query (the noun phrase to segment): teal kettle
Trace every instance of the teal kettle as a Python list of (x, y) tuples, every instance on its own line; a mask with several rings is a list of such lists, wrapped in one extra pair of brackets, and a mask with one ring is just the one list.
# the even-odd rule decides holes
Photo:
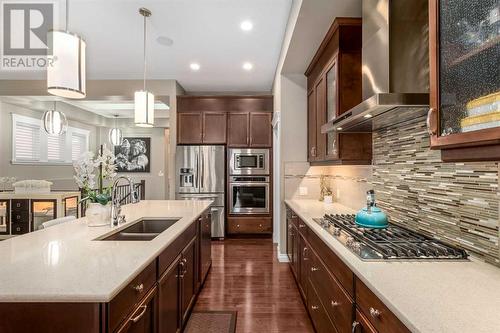
[(388, 220), (387, 216), (380, 208), (376, 207), (375, 198), (375, 194), (374, 190), (368, 190), (367, 193), (367, 206), (362, 209), (356, 214), (355, 219), (355, 223), (359, 226), (367, 228), (373, 228), (377, 229), (386, 228), (388, 225)]

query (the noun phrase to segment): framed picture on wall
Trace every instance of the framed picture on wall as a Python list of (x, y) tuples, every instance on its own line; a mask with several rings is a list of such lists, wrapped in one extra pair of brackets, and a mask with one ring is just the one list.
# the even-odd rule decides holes
[(151, 138), (139, 137), (124, 137), (122, 145), (114, 147), (114, 153), (116, 158), (117, 172), (126, 173), (150, 173), (151, 151)]

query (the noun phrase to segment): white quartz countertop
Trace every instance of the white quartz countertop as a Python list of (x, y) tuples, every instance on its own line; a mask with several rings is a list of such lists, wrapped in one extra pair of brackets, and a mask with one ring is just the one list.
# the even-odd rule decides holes
[(474, 260), (468, 261), (441, 261), (411, 262), (407, 261), (397, 262), (364, 262), (311, 219), (321, 217), (326, 213), (354, 213), (350, 208), (337, 204), (326, 205), (316, 200), (285, 200), (286, 204), (306, 223), (381, 300), (412, 332), (459, 332), (463, 333), (500, 332), (500, 268)]
[[(108, 226), (94, 227), (87, 226), (85, 217), (73, 222), (54, 226), (0, 242), (0, 302), (108, 302), (156, 257), (211, 205), (212, 201), (171, 200), (173, 201), (143, 201), (121, 207), (128, 223), (112, 228)], [(177, 222), (151, 241), (97, 241), (94, 239), (106, 236), (126, 227), (142, 218), (181, 218)]]
[(52, 191), (48, 193), (16, 193), (12, 191), (11, 192), (7, 191), (8, 192), (0, 192), (0, 199), (43, 199), (64, 198), (74, 196), (80, 196), (81, 194), (80, 192), (56, 191)]

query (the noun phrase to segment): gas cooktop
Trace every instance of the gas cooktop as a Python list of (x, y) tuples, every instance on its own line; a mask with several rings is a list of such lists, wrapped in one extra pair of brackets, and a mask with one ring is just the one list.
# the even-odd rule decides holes
[(468, 255), (464, 250), (444, 243), (438, 240), (390, 223), (388, 227), (383, 229), (371, 229), (358, 226), (355, 222), (355, 215), (341, 214), (331, 215), (327, 214), (322, 218), (313, 220), (332, 235), (354, 253), (363, 260), (467, 260)]

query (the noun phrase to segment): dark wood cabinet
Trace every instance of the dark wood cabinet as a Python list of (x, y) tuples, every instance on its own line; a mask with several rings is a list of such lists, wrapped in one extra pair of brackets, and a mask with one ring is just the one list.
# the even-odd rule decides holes
[(364, 283), (360, 281), (335, 253), (302, 221), (296, 215), (291, 209), (287, 208), (287, 226), (289, 233), (287, 237), (287, 253), (289, 257), (291, 269), (295, 276), (300, 291), (316, 332), (343, 333), (356, 332), (360, 333), (391, 332), (410, 332), (406, 327)]
[(200, 229), (199, 233), (200, 237), (200, 246), (199, 244), (200, 256), (199, 254), (200, 262), (199, 270), (200, 272), (199, 277), (200, 285), (204, 281), (206, 277), (211, 266), (211, 220), (212, 214), (210, 214), (200, 218)]
[(177, 138), (178, 144), (201, 144), (203, 140), (203, 133), (202, 129), (203, 125), (203, 117), (201, 112), (187, 112), (183, 113), (178, 113), (177, 126)]
[(370, 133), (341, 133), (337, 131), (325, 134), (321, 133), (321, 126), (341, 115), (361, 102), (361, 19), (355, 18), (337, 18), (333, 23), (306, 72), (308, 91), (308, 161), (318, 164), (371, 164), (372, 154), (372, 137)]
[(250, 118), (250, 114), (247, 112), (231, 112), (228, 116), (228, 141), (227, 143), (229, 147), (248, 147), (250, 143), (249, 122)]
[(156, 310), (157, 312), (157, 302), (156, 298), (157, 294), (157, 288), (155, 287), (150, 291), (138, 305), (134, 310), (131, 315), (127, 318), (123, 324), (116, 332), (119, 333), (156, 333), (157, 331)]
[(272, 217), (250, 217), (227, 217), (227, 228), (228, 234), (232, 234), (236, 235), (241, 234), (271, 235), (273, 230), (272, 223)]
[[(498, 72), (498, 53), (500, 42), (500, 31), (494, 27), (493, 17), (498, 14), (498, 3), (494, 1), (476, 1), (465, 7), (462, 2), (451, 2), (440, 0), (429, 0), (429, 47), (430, 69), (430, 108), (427, 121), (429, 133), (431, 137), (431, 149), (442, 149), (442, 159), (446, 161), (465, 161), (500, 160), (500, 114), (497, 109), (500, 98), (500, 82)], [(479, 31), (472, 38), (473, 31)]]
[(196, 291), (196, 286), (198, 279), (195, 273), (197, 270), (195, 254), (197, 249), (196, 246), (196, 238), (194, 238), (182, 252), (181, 265), (180, 269), (181, 269), (180, 275), (181, 283), (181, 311), (182, 325), (184, 326), (186, 323), (191, 309), (194, 304), (195, 295)]
[(202, 143), (207, 144), (226, 144), (227, 120), (227, 112), (203, 112), (203, 128)]
[(159, 321), (159, 332), (166, 333), (175, 333), (180, 332), (181, 328), (180, 292), (180, 283), (179, 279), (181, 256), (179, 255), (173, 262), (171, 265), (160, 278), (158, 283), (159, 287), (158, 286), (159, 311), (158, 315)]
[(0, 200), (0, 235), (6, 235), (10, 234), (10, 200)]
[(272, 143), (273, 139), (272, 134), (272, 113), (268, 112), (251, 112), (249, 117), (250, 119), (250, 123), (249, 130), (250, 134), (249, 147), (268, 148), (272, 147)]

